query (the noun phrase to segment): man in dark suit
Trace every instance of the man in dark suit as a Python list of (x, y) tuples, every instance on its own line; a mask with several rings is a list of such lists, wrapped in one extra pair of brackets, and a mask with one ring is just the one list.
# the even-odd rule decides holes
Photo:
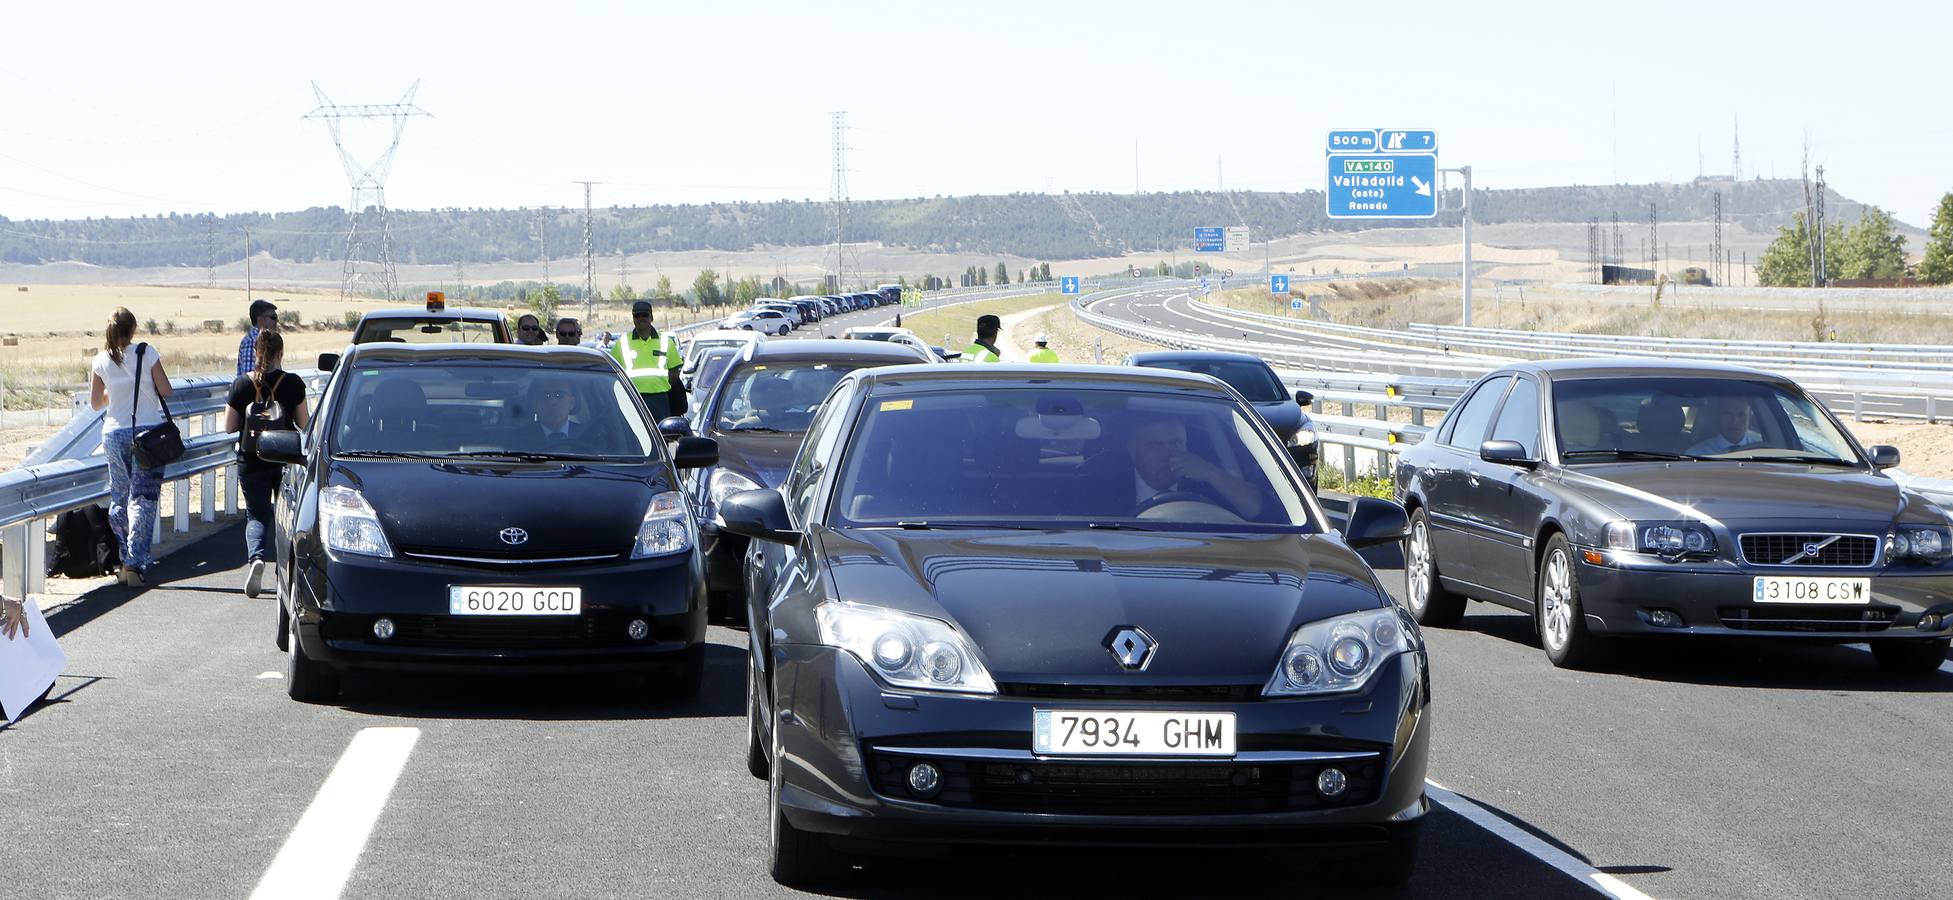
[(541, 377), (531, 385), (530, 400), (536, 416), (537, 442), (545, 446), (577, 441), (583, 437), (583, 430), (568, 420), (577, 407), (576, 394), (569, 379)]
[(1207, 503), (1229, 510), (1245, 519), (1253, 519), (1260, 513), (1264, 499), (1256, 488), (1188, 449), (1186, 425), (1175, 418), (1158, 418), (1141, 425), (1130, 434), (1123, 449), (1110, 450), (1084, 463), (1081, 474), (1094, 483), (1094, 493), (1127, 504), (1136, 511), (1159, 496), (1169, 494), (1190, 494)]

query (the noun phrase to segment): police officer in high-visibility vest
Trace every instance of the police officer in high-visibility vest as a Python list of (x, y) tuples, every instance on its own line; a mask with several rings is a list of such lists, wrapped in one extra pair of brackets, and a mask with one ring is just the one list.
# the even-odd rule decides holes
[(1028, 358), (1029, 363), (1060, 363), (1060, 358), (1056, 351), (1048, 347), (1048, 339), (1046, 334), (1038, 333), (1035, 339), (1035, 348)]
[(961, 360), (965, 362), (986, 363), (1003, 362), (1003, 357), (996, 344), (1001, 327), (1001, 321), (998, 316), (985, 314), (979, 317), (976, 322), (977, 337), (962, 353)]
[(619, 336), (610, 349), (610, 353), (624, 370), (656, 421), (672, 416), (682, 415), (689, 409), (680, 377), (680, 369), (684, 361), (677, 336), (660, 334), (652, 323), (652, 303), (640, 299), (632, 305), (633, 327), (631, 332)]

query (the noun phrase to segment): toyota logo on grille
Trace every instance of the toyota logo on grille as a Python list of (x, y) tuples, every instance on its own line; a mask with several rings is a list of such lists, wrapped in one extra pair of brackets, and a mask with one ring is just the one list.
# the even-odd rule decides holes
[(510, 527), (500, 531), (499, 536), (504, 543), (511, 545), (519, 545), (525, 543), (529, 538), (528, 532), (522, 528)]
[(1157, 647), (1157, 643), (1142, 629), (1136, 626), (1118, 626), (1110, 632), (1103, 643), (1124, 669), (1135, 671), (1146, 669)]

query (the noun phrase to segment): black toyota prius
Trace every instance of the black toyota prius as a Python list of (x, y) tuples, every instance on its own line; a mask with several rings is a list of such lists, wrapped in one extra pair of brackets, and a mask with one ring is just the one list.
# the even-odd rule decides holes
[(538, 672), (623, 671), (648, 677), (651, 692), (669, 697), (696, 694), (702, 675), (706, 608), (702, 565), (693, 514), (675, 470), (716, 462), (716, 447), (709, 438), (683, 438), (668, 450), (622, 371), (598, 351), (574, 347), (383, 343), (352, 346), (336, 368), (308, 434), (270, 432), (261, 439), (260, 457), (288, 464), (279, 503), (278, 645), (288, 652), (287, 687), (293, 698), (317, 702), (336, 696), (341, 673), (354, 669)]
[(733, 493), (718, 505), (724, 529), (768, 544), (766, 588), (749, 596), (749, 769), (770, 781), (770, 868), (781, 882), (811, 881), (844, 873), (840, 851), (969, 843), (1314, 848), (1336, 877), (1397, 883), (1409, 876), (1427, 803), (1423, 783), (1430, 736), (1428, 670), (1419, 632), (1354, 549), (1403, 536), (1403, 509), (1383, 500), (1357, 500), (1342, 535), (1330, 529), (1289, 451), (1238, 395), (1210, 376), (1133, 368), (998, 365), (861, 368), (840, 381), (819, 409), (780, 489)]

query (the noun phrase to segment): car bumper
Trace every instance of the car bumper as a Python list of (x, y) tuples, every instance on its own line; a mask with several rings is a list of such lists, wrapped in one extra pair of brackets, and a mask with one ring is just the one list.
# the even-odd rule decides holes
[[(1947, 628), (1920, 631), (1919, 622), (1930, 614), (1953, 617), (1953, 567), (1811, 568), (1807, 570), (1751, 567), (1724, 560), (1668, 563), (1648, 557), (1575, 547), (1581, 604), (1591, 630), (1607, 635), (1703, 635), (1800, 639), (1849, 642), (1947, 637)], [(1753, 598), (1755, 576), (1776, 576), (1868, 578), (1869, 602), (1846, 604), (1798, 603), (1758, 603)], [(1656, 610), (1670, 611), (1681, 618), (1677, 626), (1654, 625)], [(1588, 554), (1598, 554), (1606, 563), (1597, 566), (1588, 560)]]
[[(1429, 741), (1428, 677), (1422, 654), (1404, 656), (1383, 668), (1362, 693), (1329, 698), (1211, 703), (1135, 702), (1002, 696), (974, 697), (886, 689), (850, 654), (822, 647), (776, 645), (777, 741), (783, 812), (795, 827), (869, 845), (925, 842), (1042, 845), (1273, 847), (1378, 845), (1410, 838), (1428, 808), (1423, 785)], [(1031, 752), (1033, 709), (1232, 711), (1236, 715), (1237, 755), (1221, 759), (1122, 759), (1038, 756)], [(906, 790), (906, 768), (920, 761), (937, 765), (945, 773), (943, 793), (925, 801)], [(1330, 764), (1346, 769), (1353, 785), (1341, 801), (1324, 801), (1315, 791), (1315, 774)]]
[[(463, 671), (591, 671), (654, 670), (682, 663), (683, 652), (703, 644), (707, 625), (702, 559), (696, 550), (653, 559), (612, 561), (593, 566), (524, 567), (522, 571), (427, 563), (408, 559), (335, 559), (301, 569), (293, 610), (300, 644), (312, 660), (337, 668)], [(449, 585), (578, 586), (582, 591), (581, 613), (576, 616), (458, 616), (448, 613)], [(384, 617), (396, 623), (395, 637), (383, 641), (372, 633), (375, 620)], [(648, 628), (642, 639), (629, 636), (631, 621), (643, 620)]]

